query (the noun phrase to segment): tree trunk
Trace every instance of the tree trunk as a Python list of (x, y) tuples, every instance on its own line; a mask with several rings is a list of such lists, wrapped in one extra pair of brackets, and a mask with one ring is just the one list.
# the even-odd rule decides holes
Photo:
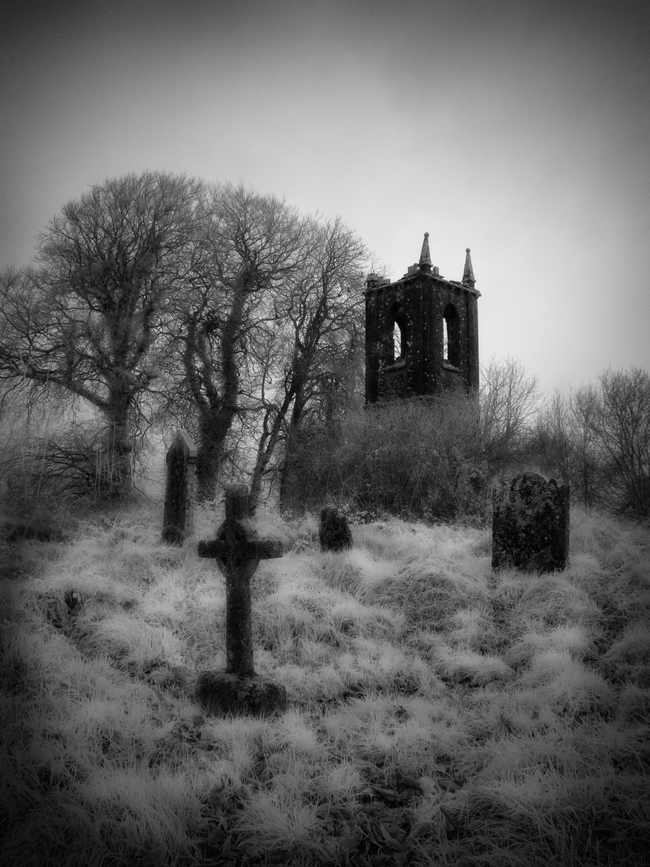
[(110, 396), (105, 412), (108, 420), (107, 429), (97, 456), (96, 471), (96, 481), (98, 492), (101, 496), (118, 499), (130, 493), (133, 487), (133, 456), (134, 446), (131, 427), (131, 415), (134, 396), (117, 388)]
[(251, 500), (255, 507), (259, 504), (259, 500), (261, 493), (263, 478), (280, 439), (285, 420), (296, 394), (296, 388), (295, 383), (291, 383), (289, 388), (285, 395), (281, 405), (275, 411), (272, 424), (269, 426), (271, 411), (267, 408), (263, 426), (263, 433), (258, 446), (256, 461), (252, 474), (250, 494)]
[(221, 409), (213, 410), (206, 408), (202, 413), (197, 449), (196, 472), (196, 489), (198, 501), (209, 501), (215, 498), (224, 452), (224, 445), (231, 426), (234, 413), (229, 413)]
[[(205, 400), (198, 406), (201, 417), (200, 438), (197, 450), (196, 481), (198, 500), (210, 500), (215, 496), (226, 440), (239, 407), (239, 373), (236, 356), (244, 314), (245, 299), (254, 284), (254, 271), (249, 263), (243, 263), (235, 282), (232, 306), (222, 332), (221, 347), (221, 356), (223, 383), (221, 394), (209, 383)], [(194, 353), (197, 345), (195, 337)]]
[(295, 505), (297, 489), (299, 482), (299, 460), (296, 453), (299, 441), (301, 424), (306, 402), (304, 395), (304, 387), (302, 383), (297, 389), (296, 397), (287, 430), (284, 461), (280, 473), (280, 492), (279, 496), (281, 508), (288, 509)]
[(215, 497), (217, 480), (219, 472), (220, 458), (219, 450), (209, 435), (205, 436), (202, 430), (197, 449), (196, 470), (196, 488), (197, 500), (201, 502), (209, 501)]
[(279, 495), (280, 507), (285, 510), (293, 507), (295, 503), (298, 473), (298, 467), (295, 452), (295, 444), (297, 440), (298, 432), (297, 425), (292, 422), (288, 428), (284, 460), (280, 472), (280, 486)]

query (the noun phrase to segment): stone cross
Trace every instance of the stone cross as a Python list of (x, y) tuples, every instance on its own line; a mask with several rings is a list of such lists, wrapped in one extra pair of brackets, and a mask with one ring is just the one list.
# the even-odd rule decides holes
[(166, 455), (167, 472), (162, 537), (163, 541), (169, 544), (182, 545), (184, 540), (192, 533), (194, 473), (197, 452), (192, 440), (184, 430), (179, 429)]
[(561, 486), (553, 479), (548, 479), (537, 473), (528, 472), (518, 476), (493, 491), (492, 550), (492, 569), (515, 568), (525, 571), (541, 573), (565, 569), (568, 560), (569, 548), (569, 524), (570, 494), (568, 486)]
[(198, 557), (215, 559), (226, 577), (226, 672), (202, 672), (197, 683), (197, 697), (207, 709), (215, 712), (240, 711), (267, 712), (286, 706), (286, 695), (282, 688), (258, 676), (254, 671), (250, 580), (262, 559), (282, 557), (283, 547), (281, 540), (261, 539), (255, 528), (246, 487), (237, 485), (226, 488), (226, 515), (215, 540), (198, 542)]

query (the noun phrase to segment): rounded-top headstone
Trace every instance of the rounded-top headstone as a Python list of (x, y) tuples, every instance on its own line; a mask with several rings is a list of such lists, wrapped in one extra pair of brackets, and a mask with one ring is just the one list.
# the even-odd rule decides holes
[(321, 551), (340, 551), (348, 549), (352, 547), (352, 537), (348, 519), (335, 505), (326, 505), (321, 512), (320, 520), (319, 539)]
[(569, 487), (559, 485), (554, 479), (549, 479), (538, 473), (523, 473), (504, 483), (493, 491), (492, 552), (492, 569), (514, 568), (530, 572), (548, 572), (565, 569), (568, 560), (569, 538)]

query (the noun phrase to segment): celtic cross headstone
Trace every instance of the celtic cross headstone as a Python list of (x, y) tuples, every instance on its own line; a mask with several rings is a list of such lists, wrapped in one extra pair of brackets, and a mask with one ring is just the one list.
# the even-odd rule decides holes
[(198, 542), (198, 557), (215, 559), (226, 580), (226, 672), (204, 672), (199, 675), (197, 686), (197, 696), (201, 704), (208, 710), (215, 713), (234, 712), (268, 713), (286, 707), (286, 693), (282, 687), (256, 674), (254, 670), (251, 595), (250, 581), (261, 559), (282, 557), (283, 545), (279, 539), (260, 539), (249, 504), (249, 495), (246, 487), (236, 485), (225, 489), (225, 519), (214, 540)]

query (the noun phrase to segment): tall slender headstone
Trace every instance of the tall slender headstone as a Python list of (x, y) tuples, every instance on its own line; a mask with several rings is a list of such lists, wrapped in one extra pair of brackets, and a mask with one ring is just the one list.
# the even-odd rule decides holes
[(199, 541), (198, 551), (199, 557), (215, 559), (226, 577), (226, 670), (221, 672), (207, 671), (200, 674), (197, 683), (197, 698), (206, 710), (213, 713), (271, 713), (285, 708), (287, 701), (285, 688), (256, 674), (254, 669), (250, 580), (262, 559), (282, 557), (283, 547), (281, 540), (261, 539), (254, 525), (247, 489), (243, 486), (232, 486), (226, 489), (226, 515), (214, 541)]
[(169, 544), (182, 545), (184, 541), (192, 532), (194, 489), (194, 469), (197, 454), (195, 446), (188, 434), (179, 428), (166, 455), (167, 472), (162, 537), (163, 541)]
[(537, 473), (523, 473), (493, 490), (492, 553), (492, 569), (514, 568), (530, 572), (550, 572), (564, 569), (568, 563), (570, 496), (569, 486), (560, 486), (554, 479), (549, 479)]

